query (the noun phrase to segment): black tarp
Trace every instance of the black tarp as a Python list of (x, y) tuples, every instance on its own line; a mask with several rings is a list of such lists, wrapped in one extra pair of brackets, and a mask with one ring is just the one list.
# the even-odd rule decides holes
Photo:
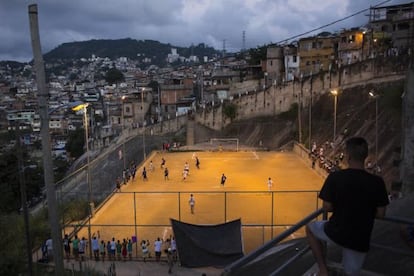
[(177, 245), (177, 248), (181, 265), (188, 267), (204, 267), (208, 266), (223, 267), (244, 256), (243, 252), (241, 226), (241, 220), (239, 219), (224, 224), (203, 226), (185, 223), (170, 218)]

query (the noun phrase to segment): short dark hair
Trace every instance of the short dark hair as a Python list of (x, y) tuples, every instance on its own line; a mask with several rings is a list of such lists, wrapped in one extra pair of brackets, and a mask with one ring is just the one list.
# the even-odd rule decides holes
[(350, 158), (356, 160), (364, 162), (368, 155), (368, 144), (366, 140), (364, 138), (360, 137), (351, 137), (353, 138), (349, 138), (346, 142), (346, 151)]

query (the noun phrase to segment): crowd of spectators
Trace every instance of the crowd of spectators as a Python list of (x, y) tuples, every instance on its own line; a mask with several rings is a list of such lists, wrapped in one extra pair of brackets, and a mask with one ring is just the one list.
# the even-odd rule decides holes
[(312, 145), (311, 150), (309, 156), (312, 162), (312, 168), (315, 168), (316, 164), (323, 169), (328, 173), (339, 170), (344, 157), (344, 154), (341, 150), (338, 154), (335, 150), (335, 146), (333, 142), (326, 141), (325, 143), (319, 146), (314, 142)]
[[(98, 261), (121, 261), (132, 260), (133, 256), (133, 244), (137, 246), (137, 254), (136, 258), (140, 258), (145, 262), (148, 258), (152, 258), (149, 240), (143, 240), (138, 244), (136, 237), (117, 239), (114, 237), (106, 241), (100, 239), (100, 233), (99, 232), (93, 234), (91, 240), (89, 240), (84, 237), (80, 238), (76, 235), (72, 238), (66, 233), (63, 239), (63, 246), (65, 259), (72, 259), (81, 261), (85, 261), (90, 251), (92, 254), (91, 259)], [(160, 262), (162, 254), (166, 256), (167, 261), (173, 263), (177, 262), (177, 248), (175, 238), (171, 235), (168, 239), (164, 240), (158, 237), (153, 244), (154, 248), (153, 250), (155, 258), (155, 261)], [(39, 262), (47, 262), (52, 261), (53, 251), (52, 239), (48, 238), (42, 245), (42, 258)]]

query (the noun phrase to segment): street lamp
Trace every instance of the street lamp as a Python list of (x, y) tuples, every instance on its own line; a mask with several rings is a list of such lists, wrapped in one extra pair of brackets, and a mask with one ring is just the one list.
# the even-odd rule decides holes
[(143, 133), (142, 137), (143, 141), (143, 159), (145, 162), (146, 158), (146, 154), (145, 139), (145, 130), (146, 124), (145, 117), (144, 100), (144, 88), (142, 88), (141, 95), (141, 104), (143, 113), (143, 117), (144, 121), (143, 124)]
[[(91, 241), (91, 228), (90, 221), (94, 213), (94, 204), (92, 194), (92, 187), (90, 177), (90, 166), (89, 143), (88, 125), (89, 125), (87, 114), (87, 107), (90, 105), (87, 103), (82, 103), (74, 102), (76, 103), (71, 103), (70, 106), (72, 106), (72, 110), (76, 112), (82, 110), (83, 114), (83, 123), (85, 134), (86, 156), (87, 156), (86, 177), (86, 181), (88, 186), (88, 190), (89, 212), (89, 216), (88, 235), (88, 239), (90, 243)], [(89, 247), (89, 254), (91, 258), (92, 256), (92, 249), (90, 245)]]
[(337, 116), (337, 102), (338, 90), (336, 89), (332, 90), (331, 89), (331, 93), (334, 97), (334, 115), (333, 113), (334, 120), (333, 137), (333, 141), (335, 144), (336, 136), (336, 132)]
[(121, 134), (123, 143), (122, 144), (122, 149), (123, 165), (123, 169), (125, 172), (126, 166), (126, 162), (125, 153), (126, 155), (125, 148), (125, 144), (124, 131), (125, 125), (124, 120), (125, 122), (124, 115), (124, 101), (126, 98), (126, 96), (124, 94), (121, 98), (122, 102), (121, 111), (121, 118), (122, 130)]
[(86, 158), (87, 156), (87, 166), (86, 173), (87, 177), (86, 177), (88, 188), (88, 198), (90, 209), (90, 214), (91, 218), (93, 216), (93, 212), (94, 206), (92, 194), (92, 188), (90, 178), (90, 172), (89, 167), (90, 163), (89, 144), (89, 138), (88, 127), (89, 125), (87, 113), (87, 109), (89, 105), (88, 103), (74, 103), (72, 109), (72, 110), (76, 112), (82, 110), (83, 114), (83, 123), (85, 134)]
[(377, 163), (378, 161), (378, 103), (379, 95), (377, 94), (372, 90), (369, 92), (369, 96), (373, 98), (375, 101), (375, 164), (378, 165)]

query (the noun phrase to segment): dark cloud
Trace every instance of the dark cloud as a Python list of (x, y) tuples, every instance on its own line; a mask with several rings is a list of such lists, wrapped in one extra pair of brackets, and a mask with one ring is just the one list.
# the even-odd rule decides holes
[[(227, 50), (236, 51), (242, 47), (242, 32), (246, 31), (246, 44), (248, 48), (273, 42), (277, 42), (344, 17), (377, 4), (382, 1), (322, 0), (225, 0), (168, 0), (121, 0), (117, 1), (103, 0), (77, 0), (67, 1), (43, 0), (38, 2), (40, 32), (43, 52), (48, 51), (65, 42), (104, 38), (111, 39), (130, 37), (136, 39), (151, 39), (179, 46), (188, 46), (192, 44), (205, 43), (218, 49), (222, 49), (224, 39)], [(0, 2), (0, 60), (10, 59), (24, 61), (29, 61), (32, 56), (29, 31), (28, 8), (29, 2), (24, 0), (5, 0)], [(367, 12), (326, 29), (332, 31), (347, 27), (361, 26), (368, 21)], [(387, 6), (408, 1), (393, 0), (386, 3)]]

